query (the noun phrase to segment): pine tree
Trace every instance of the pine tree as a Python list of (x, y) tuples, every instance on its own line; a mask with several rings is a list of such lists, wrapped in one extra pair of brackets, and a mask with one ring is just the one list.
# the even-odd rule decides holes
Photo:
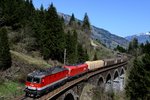
[(73, 31), (73, 36), (74, 48), (74, 62), (77, 63), (78, 55), (78, 36), (76, 30)]
[(86, 49), (85, 51), (81, 44), (78, 44), (78, 63), (82, 63), (86, 61), (88, 61), (89, 57)]
[(69, 64), (73, 64), (77, 63), (77, 43), (78, 45), (77, 37), (77, 33), (74, 29), (73, 33), (72, 35), (70, 31), (68, 31), (66, 38), (66, 42), (67, 56), (67, 61)]
[(33, 16), (32, 16), (34, 12), (34, 10), (35, 10), (33, 5), (32, 0), (1, 0), (0, 7), (2, 7), (2, 16), (5, 22), (5, 25), (10, 26), (12, 26), (14, 28), (15, 26), (15, 28), (19, 26), (20, 27), (21, 25), (19, 24), (24, 24), (22, 25), (26, 24), (27, 20), (28, 21), (30, 22)]
[(60, 19), (57, 14), (56, 8), (52, 5), (54, 4), (51, 4), (46, 13), (45, 29), (43, 33), (41, 38), (42, 38), (41, 42), (42, 41), (41, 45), (42, 43), (41, 47), (42, 45), (42, 54), (44, 57), (44, 59), (49, 59), (49, 58), (58, 60), (59, 61), (63, 62), (63, 55), (65, 44), (65, 36), (61, 20)]
[(114, 50), (118, 50), (120, 52), (125, 53), (126, 52), (126, 48), (125, 50), (122, 46), (117, 45), (116, 49), (115, 47)]
[(138, 51), (139, 46), (138, 45), (138, 41), (135, 37), (129, 44), (128, 51), (129, 53), (135, 56), (139, 55), (138, 54), (137, 49)]
[(85, 49), (84, 52), (84, 61), (88, 61), (89, 59), (89, 57), (87, 49)]
[(11, 55), (9, 51), (10, 50), (9, 47), (7, 33), (6, 29), (2, 28), (0, 30), (0, 70), (4, 70), (10, 67), (11, 67)]
[(146, 54), (143, 58), (142, 56), (142, 60), (138, 59), (135, 59), (134, 62), (133, 68), (131, 70), (129, 75), (127, 84), (125, 90), (126, 88), (126, 92), (127, 96), (131, 99), (129, 100), (149, 100), (150, 98), (150, 83), (149, 85), (150, 81), (150, 55), (148, 54)]
[(86, 29), (89, 29), (90, 31), (90, 25), (89, 18), (87, 14), (88, 13), (85, 13), (83, 21), (83, 23), (82, 27)]
[[(6, 0), (2, 2), (3, 7), (2, 5), (3, 14), (2, 12), (3, 15), (2, 15), (5, 21), (6, 25), (13, 25), (15, 23), (16, 19), (14, 16), (15, 14), (16, 8), (17, 4), (16, 6), (16, 1), (12, 0)], [(3, 0), (1, 0), (1, 1), (2, 1)]]
[(140, 47), (140, 53), (143, 54), (144, 52), (144, 44), (142, 42), (139, 47)]
[(73, 64), (74, 62), (73, 63), (73, 58), (74, 54), (73, 56), (74, 51), (74, 47), (71, 33), (69, 30), (66, 37), (66, 45), (67, 57), (66, 57), (68, 65), (69, 64)]
[(138, 48), (138, 40), (139, 39), (135, 38), (132, 40), (133, 48), (136, 49)]
[(150, 51), (150, 44), (147, 40), (146, 43), (143, 50), (144, 50), (144, 53), (149, 53)]
[(43, 5), (41, 5), (40, 10), (37, 10), (34, 15), (33, 20), (32, 28), (34, 31), (33, 37), (36, 39), (36, 49), (41, 51), (42, 53), (43, 42), (44, 42), (42, 38), (43, 34), (44, 36), (45, 29), (46, 17), (46, 13), (45, 15), (46, 11), (44, 9)]
[(95, 53), (93, 60), (98, 60), (97, 55), (97, 53)]
[(65, 26), (65, 21), (63, 15), (61, 18), (61, 21), (64, 29)]
[(74, 21), (75, 23), (75, 18), (73, 13), (70, 19), (69, 24), (69, 25), (73, 25)]

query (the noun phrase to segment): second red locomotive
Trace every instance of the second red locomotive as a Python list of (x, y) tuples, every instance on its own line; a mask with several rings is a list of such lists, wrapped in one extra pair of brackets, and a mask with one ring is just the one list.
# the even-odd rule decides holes
[(75, 65), (65, 66), (63, 67), (69, 70), (68, 74), (69, 78), (72, 78), (83, 74), (87, 72), (88, 70), (88, 65), (86, 64), (77, 64), (79, 65)]

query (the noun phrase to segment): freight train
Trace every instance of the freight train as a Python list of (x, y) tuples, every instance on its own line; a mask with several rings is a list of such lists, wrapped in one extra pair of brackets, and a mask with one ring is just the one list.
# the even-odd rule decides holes
[(83, 75), (89, 72), (89, 71), (93, 71), (101, 68), (110, 66), (116, 64), (121, 63), (127, 61), (127, 57), (118, 57), (120, 58), (108, 59), (92, 61), (86, 61), (85, 63), (76, 65), (69, 65), (52, 67), (44, 70), (38, 70), (28, 74), (27, 77), (26, 84), (25, 82), (26, 88), (25, 87), (26, 96), (32, 96), (36, 97), (51, 91), (56, 88), (66, 83), (66, 82)]

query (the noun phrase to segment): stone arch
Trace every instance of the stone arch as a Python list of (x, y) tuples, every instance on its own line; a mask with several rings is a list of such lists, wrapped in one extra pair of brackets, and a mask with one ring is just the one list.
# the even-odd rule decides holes
[(104, 87), (104, 79), (101, 75), (97, 82), (97, 86), (100, 87)]
[(114, 72), (113, 77), (113, 84), (112, 88), (114, 92), (115, 93), (119, 92), (120, 88), (120, 78), (119, 73), (117, 68)]
[(64, 99), (65, 100), (75, 100), (73, 95), (70, 93), (69, 94), (68, 93)]
[(120, 73), (120, 76), (124, 74), (125, 74), (125, 70), (122, 66)]
[(106, 92), (110, 91), (112, 88), (112, 78), (110, 73), (108, 73), (106, 77), (105, 86), (105, 90), (104, 88), (105, 92)]
[(113, 80), (115, 80), (118, 76), (118, 79), (120, 75), (119, 74), (118, 70), (117, 68), (114, 72), (113, 76)]
[(74, 92), (73, 90), (68, 90), (65, 94), (63, 98), (65, 98), (61, 100), (77, 100), (77, 96)]
[(125, 75), (125, 71), (124, 67), (122, 67), (120, 73), (120, 90), (122, 91), (124, 88), (125, 84), (124, 75)]
[[(106, 77), (106, 79), (105, 83), (107, 83), (111, 82), (112, 80), (112, 78), (110, 72), (109, 72)], [(112, 83), (110, 83), (110, 84), (111, 84)]]

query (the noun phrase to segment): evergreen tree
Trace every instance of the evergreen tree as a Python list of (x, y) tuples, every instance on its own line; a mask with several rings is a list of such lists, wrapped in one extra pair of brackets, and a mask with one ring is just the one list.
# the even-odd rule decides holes
[(93, 60), (98, 60), (97, 55), (97, 53), (95, 53)]
[(2, 28), (0, 30), (0, 70), (4, 70), (10, 67), (11, 67), (11, 55), (9, 51), (10, 50), (9, 47), (7, 33), (6, 29)]
[(139, 51), (137, 51), (139, 47), (138, 45), (138, 41), (135, 37), (129, 44), (128, 51), (129, 53), (135, 56), (137, 56), (138, 52)]
[(118, 50), (120, 52), (125, 53), (127, 51), (121, 46), (117, 45), (117, 47), (113, 50)]
[(149, 53), (150, 51), (150, 44), (147, 40), (143, 50), (144, 53)]
[(74, 21), (75, 23), (75, 18), (73, 13), (70, 19), (69, 24), (69, 25), (73, 25)]
[(46, 11), (44, 11), (44, 8), (42, 4), (39, 11), (38, 9), (35, 13), (35, 15), (33, 19), (33, 23), (32, 27), (34, 31), (33, 37), (35, 37), (37, 45), (36, 43), (36, 49), (42, 51), (43, 41), (42, 42), (42, 37), (44, 34), (45, 29), (46, 17), (46, 13), (45, 15)]
[(63, 27), (65, 26), (65, 21), (63, 16), (62, 15), (61, 20)]
[(144, 52), (144, 44), (142, 42), (139, 47), (140, 47), (140, 51), (142, 55)]
[(66, 38), (67, 36), (66, 42), (67, 56), (67, 61), (69, 64), (73, 64), (77, 63), (77, 43), (78, 45), (77, 38), (77, 33), (74, 29), (73, 35), (72, 36), (70, 31), (69, 30), (67, 35)]
[(63, 55), (65, 44), (65, 36), (61, 20), (60, 19), (57, 14), (56, 8), (52, 5), (54, 4), (51, 4), (46, 13), (46, 17), (45, 21), (46, 19), (45, 26), (45, 31), (43, 33), (41, 39), (42, 37), (41, 43), (42, 41), (41, 45), (42, 43), (41, 47), (42, 45), (42, 54), (44, 57), (44, 59), (50, 59), (48, 58), (56, 59), (57, 59), (57, 60), (62, 62), (63, 60)]
[(89, 18), (87, 14), (88, 13), (85, 13), (83, 21), (83, 23), (82, 27), (86, 29), (90, 29), (90, 25)]
[[(16, 19), (15, 21), (16, 18), (14, 17), (16, 9), (16, 5), (17, 7), (16, 2), (17, 1), (11, 0), (7, 0), (3, 1), (1, 5), (2, 5), (2, 11), (3, 11), (2, 15), (5, 21), (6, 25), (13, 25), (11, 24), (15, 23)], [(1, 0), (1, 1), (2, 1), (3, 0)]]
[(130, 99), (131, 100), (149, 100), (150, 98), (150, 83), (149, 85), (150, 81), (150, 55), (148, 54), (146, 54), (143, 58), (142, 56), (142, 60), (138, 59), (135, 59), (134, 62), (133, 68), (131, 70), (128, 78), (128, 82), (125, 89), (126, 89), (126, 93), (127, 95)]
[(133, 48), (136, 49), (138, 48), (138, 39), (136, 38), (134, 38), (132, 42)]
[(84, 61), (88, 61), (89, 59), (88, 51), (85, 49), (84, 52)]
[(0, 5), (2, 8), (2, 17), (5, 22), (5, 23), (7, 26), (18, 27), (18, 24), (20, 28), (20, 24), (26, 24), (26, 21), (29, 21), (30, 22), (33, 16), (32, 16), (34, 12), (34, 10), (35, 10), (33, 5), (32, 0), (28, 1), (30, 0), (1, 0), (0, 4), (2, 5)]
[(128, 52), (130, 53), (131, 52), (133, 48), (132, 47), (132, 42), (130, 42), (128, 48)]
[(73, 40), (74, 44), (73, 42), (74, 46), (74, 61), (76, 64), (78, 57), (78, 36), (76, 30), (74, 30), (73, 33)]
[(89, 57), (88, 56), (87, 50), (84, 50), (81, 44), (78, 44), (78, 63), (82, 63), (86, 61), (88, 61)]
[(73, 64), (74, 63), (73, 59), (74, 55), (74, 46), (72, 36), (70, 31), (68, 31), (66, 38), (66, 46), (67, 56), (66, 57), (68, 65), (69, 64)]

